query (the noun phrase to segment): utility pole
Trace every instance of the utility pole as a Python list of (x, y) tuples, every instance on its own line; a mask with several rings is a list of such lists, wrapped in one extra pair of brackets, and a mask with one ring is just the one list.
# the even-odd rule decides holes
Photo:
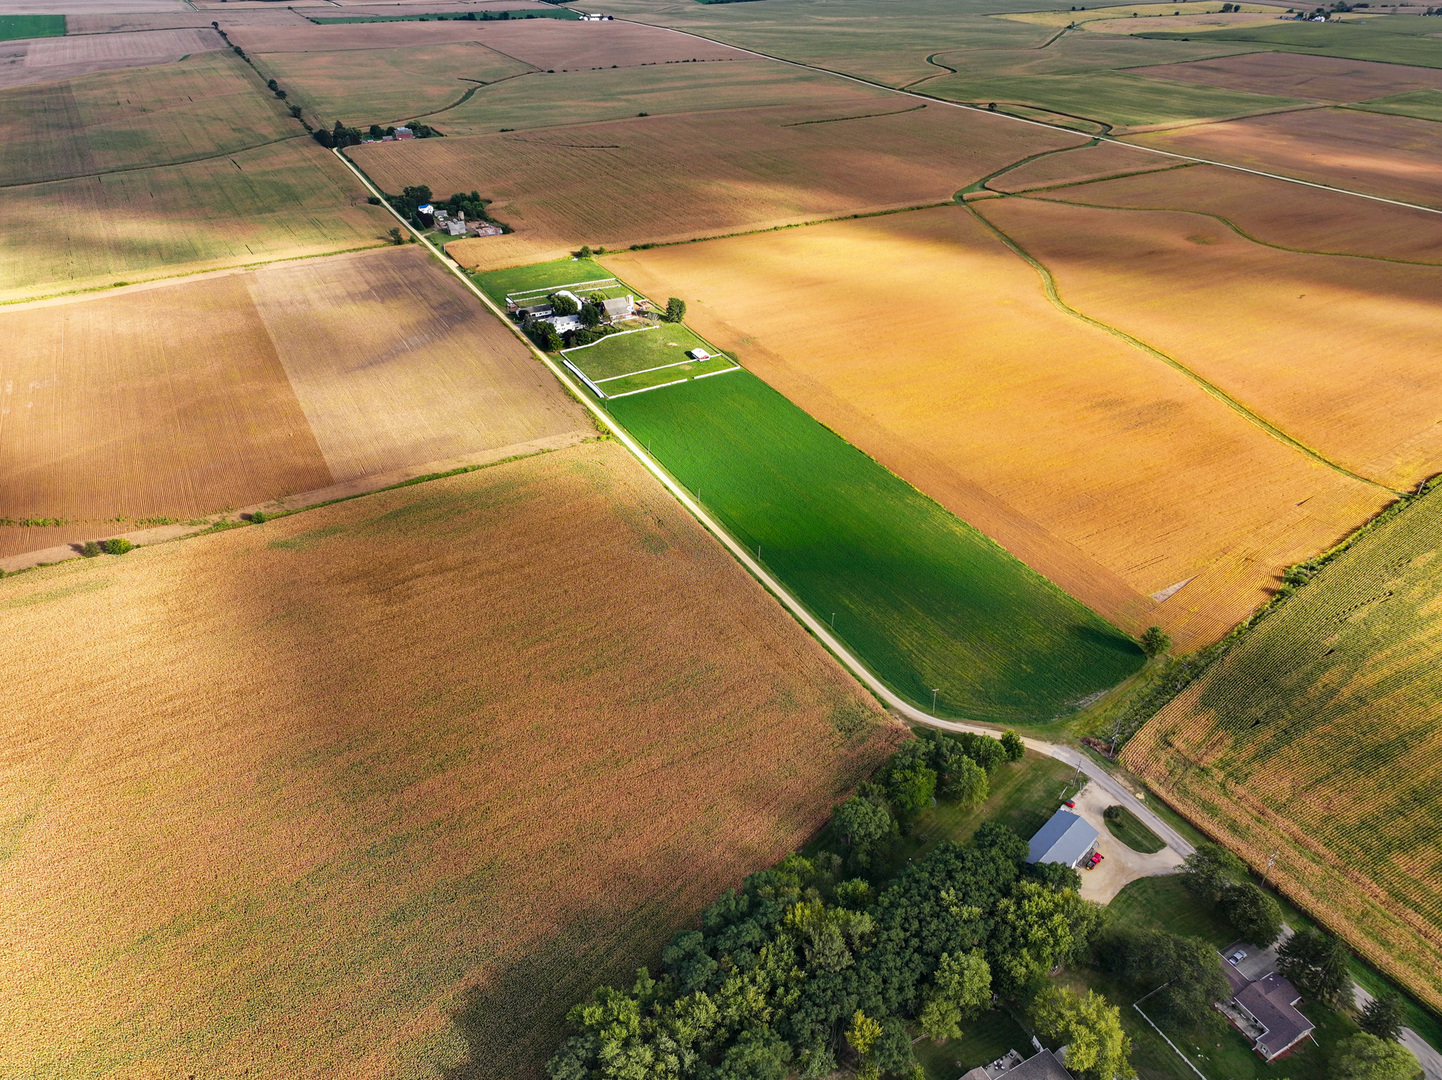
[(1270, 873), (1279, 852), (1274, 850), (1269, 856), (1262, 881), (1263, 888), (1267, 886)]
[(939, 692), (939, 688), (932, 688), (933, 698), (933, 705), (932, 714), (935, 719), (937, 704), (937, 696)]

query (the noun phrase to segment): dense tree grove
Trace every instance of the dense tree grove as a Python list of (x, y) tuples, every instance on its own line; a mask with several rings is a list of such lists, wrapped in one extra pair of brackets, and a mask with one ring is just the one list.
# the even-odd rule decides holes
[(1303, 929), (1294, 934), (1278, 948), (1278, 970), (1306, 995), (1336, 1006), (1350, 1006), (1352, 1002), (1352, 982), (1348, 966), (1350, 954), (1343, 942), (1317, 929)]
[[(730, 1080), (827, 1076), (845, 1063), (863, 1077), (917, 1077), (909, 1024), (935, 1039), (957, 1038), (971, 1018), (991, 1005), (994, 996), (1029, 1003), (1047, 984), (1047, 971), (1083, 955), (1101, 923), (1101, 909), (1077, 897), (1075, 871), (1059, 877), (1026, 865), (1027, 843), (1004, 825), (984, 822), (968, 845), (945, 841), (887, 881), (869, 880), (879, 857), (888, 854), (903, 824), (931, 803), (934, 793), (955, 790), (974, 800), (977, 776), (1014, 757), (1021, 748), (983, 737), (956, 738), (930, 733), (903, 746), (866, 786), (836, 809), (828, 834), (839, 850), (792, 856), (721, 897), (702, 914), (699, 928), (680, 932), (663, 951), (658, 978), (642, 968), (629, 992), (605, 987), (569, 1014), (575, 1031), (547, 1066), (552, 1080)], [(1125, 1037), (1105, 1024), (1087, 1043), (1099, 1069), (1116, 1068), (1116, 1076), (1127, 1076)], [(1083, 1001), (1086, 1016), (1106, 1022), (1105, 1009)]]
[(1400, 1045), (1364, 1032), (1356, 1035), (1340, 1044), (1331, 1067), (1331, 1076), (1336, 1080), (1420, 1080), (1422, 1071), (1416, 1056)]

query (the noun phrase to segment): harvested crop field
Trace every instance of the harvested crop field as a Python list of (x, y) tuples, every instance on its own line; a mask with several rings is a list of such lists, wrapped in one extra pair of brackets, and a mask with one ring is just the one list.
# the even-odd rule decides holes
[(478, 87), (529, 72), (535, 68), (472, 42), (373, 50), (314, 52), (282, 52), (252, 57), (265, 76), (273, 77), (289, 92), (289, 101), (311, 108), (318, 116), (364, 127), (372, 123), (387, 124), (437, 113), (437, 119), (444, 119), (444, 109), (475, 93)]
[(352, 152), (356, 162), (386, 191), (424, 182), (437, 191), (477, 190), (496, 202), (488, 210), (515, 228), (513, 235), (452, 243), (447, 250), (464, 265), (487, 269), (557, 257), (582, 244), (623, 246), (774, 226), (819, 218), (947, 201), (968, 183), (1025, 154), (1082, 141), (1074, 136), (1018, 126), (1002, 119), (933, 106), (901, 110), (889, 99), (878, 115), (854, 119), (819, 109), (758, 109), (647, 118), (559, 130), (362, 147)]
[(618, 446), (594, 443), (204, 538), (41, 570), (5, 582), (0, 609), (19, 674), (7, 680), (0, 743), (6, 821), (0, 884), (0, 1006), (12, 1020), (0, 1053), (0, 1072), (46, 1075), (360, 1076), (491, 1075), (538, 1080), (569, 1006), (600, 984), (656, 961), (660, 946), (710, 899), (806, 840), (900, 734), (837, 666)]
[(1083, 146), (1042, 157), (1010, 170), (987, 182), (987, 188), (1005, 192), (1012, 192), (1065, 184), (1088, 183), (1114, 176), (1177, 168), (1176, 159), (1112, 142), (1101, 142), (1091, 146)]
[(0, 88), (71, 78), (106, 70), (142, 66), (178, 60), (187, 55), (224, 48), (224, 42), (213, 29), (198, 28), (58, 37), (0, 44)]
[(1132, 73), (1173, 81), (1323, 102), (1350, 103), (1419, 89), (1442, 89), (1442, 70), (1431, 68), (1292, 53), (1262, 52), (1214, 58), (1184, 63), (1131, 69)]
[(0, 554), (9, 555), (62, 542), (106, 536), (106, 519), (189, 518), (271, 497), (325, 486), (333, 480), (241, 276), (228, 276), (78, 302), (0, 311), (0, 336), (8, 345), (0, 359), (0, 519), (60, 518), (75, 522), (66, 528), (0, 528)]
[(0, 527), (0, 556), (120, 531), (114, 518), (182, 520), (409, 467), (448, 464), (477, 453), (568, 435), (581, 438), (594, 429), (546, 370), (440, 266), (417, 247), (287, 263), (255, 271), (86, 299), (0, 310), (0, 335), (15, 345), (0, 361), (0, 520), (65, 519), (62, 528)]
[(1168, 171), (1052, 191), (1046, 197), (1098, 206), (1189, 211), (1214, 215), (1261, 242), (1301, 252), (1345, 254), (1442, 265), (1442, 216), (1416, 209), (1400, 207), (1206, 165), (1195, 165)]
[(232, 53), (210, 51), (173, 64), (130, 69), (0, 91), (0, 185), (14, 185), (215, 156), (302, 134), (301, 127), (274, 98), (262, 92), (254, 73)]
[[(1062, 315), (1046, 303), (1037, 276), (961, 208), (946, 208), (606, 257), (607, 267), (650, 296), (683, 296), (695, 327), (825, 424), (1107, 618), (1134, 632), (1160, 622), (1185, 649), (1216, 640), (1265, 597), (1278, 570), (1321, 549), (1385, 502), (1386, 496), (1315, 464), (1248, 423), (1179, 374), (1109, 335)], [(916, 296), (935, 296), (937, 281), (964, 283), (967, 303), (916, 304)], [(1183, 581), (1186, 586), (1160, 605), (1149, 597)]]
[(1337, 109), (1312, 109), (1131, 136), (1138, 143), (1353, 190), (1442, 208), (1442, 172), (1435, 167), (1442, 150), (1442, 126), (1423, 120)]
[(570, 433), (594, 430), (582, 410), (504, 325), (483, 308), (463, 285), (419, 246), (281, 264), (248, 275), (248, 287), (332, 475), (342, 481)]
[(394, 220), (381, 208), (367, 205), (365, 189), (341, 163), (309, 139), (299, 138), (203, 161), (8, 188), (0, 205), (0, 301), (46, 296), (173, 275), (376, 246)]
[(1434, 1009), (1442, 1007), (1442, 978), (1435, 961), (1442, 948), (1442, 837), (1435, 826), (1437, 791), (1442, 781), (1442, 732), (1436, 718), (1442, 645), (1442, 563), (1436, 550), (1442, 529), (1442, 495), (1434, 492), (1358, 541), (1152, 719), (1126, 747), (1122, 759), (1186, 816), (1260, 869), (1278, 852), (1270, 877), (1290, 898), (1348, 940), (1367, 960), (1406, 986)]
[(1399, 490), (1412, 487), (1442, 469), (1442, 310), (1438, 304), (1442, 268), (1283, 252), (1247, 241), (1213, 219), (1195, 214), (1106, 210), (1018, 197), (977, 204), (977, 209), (1050, 269), (1063, 299), (1087, 315), (1133, 335), (1175, 359), (1305, 445), (1364, 477)]

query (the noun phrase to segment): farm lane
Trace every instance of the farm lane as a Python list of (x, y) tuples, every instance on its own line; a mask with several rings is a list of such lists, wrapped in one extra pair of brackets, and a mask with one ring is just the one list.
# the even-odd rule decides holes
[[(1442, 215), (1442, 208), (1414, 203), (1267, 171), (1130, 142), (1105, 134), (1093, 136), (1099, 140), (1188, 162), (1212, 165), (1229, 170), (1368, 200)], [(755, 57), (826, 74), (855, 83), (929, 102), (1005, 119), (1013, 122), (1071, 134), (1082, 134), (1072, 129), (1041, 121), (988, 110), (972, 105), (893, 86), (823, 67), (732, 45), (730, 46)], [(659, 27), (671, 32), (715, 44), (730, 44), (693, 32), (670, 27)], [(617, 21), (634, 21), (618, 17)]]
[[(701, 522), (768, 591), (895, 714), (908, 721), (942, 730), (995, 735), (997, 728), (980, 724), (943, 720), (912, 706), (882, 683), (844, 644), (831, 634), (828, 626), (813, 615), (713, 517), (639, 443), (572, 380), (571, 376), (532, 343), (463, 270), (386, 202), (382, 202), (400, 224), (465, 284), (468, 288), (590, 412), (598, 424), (613, 435), (697, 520)], [(1071, 765), (1089, 777), (1148, 826), (1184, 859), (1195, 847), (1107, 770), (1076, 748), (1027, 737), (1022, 740), (1029, 748)], [(378, 199), (380, 190), (339, 150), (332, 151)]]

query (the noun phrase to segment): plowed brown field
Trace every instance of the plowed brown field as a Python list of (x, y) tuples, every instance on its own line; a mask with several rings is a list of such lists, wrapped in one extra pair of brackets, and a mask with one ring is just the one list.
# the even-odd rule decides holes
[(9, 1018), (0, 1072), (86, 1079), (119, 1075), (341, 1077), (465, 1074), (537, 1079), (569, 1006), (601, 982), (628, 976), (715, 895), (807, 839), (846, 790), (877, 763), (898, 732), (835, 664), (619, 447), (591, 444), (209, 537), (41, 570), (4, 582), (0, 610), (11, 666), (0, 710), (0, 852), (0, 1009)]
[[(478, 306), (455, 279), (418, 248), (388, 250), (302, 262), (97, 298), (0, 310), (0, 338), (13, 344), (0, 358), (0, 519), (62, 518), (74, 523), (60, 528), (0, 527), (0, 556), (119, 532), (148, 517), (182, 520), (367, 476), (590, 429), (580, 409), (501, 324)], [(121, 515), (133, 524), (106, 524)]]
[(1083, 147), (1045, 156), (1007, 172), (988, 182), (988, 187), (1000, 191), (1011, 192), (1071, 183), (1084, 183), (1125, 174), (1177, 168), (1177, 159), (1111, 142), (1104, 142), (1090, 147)]
[[(1384, 502), (1385, 496), (1311, 461), (1250, 424), (1178, 373), (1104, 332), (1084, 325), (1048, 305), (1036, 274), (958, 206), (608, 257), (607, 266), (650, 295), (686, 297), (694, 326), (803, 408), (1103, 615), (1134, 632), (1159, 622), (1187, 649), (1215, 640), (1263, 599), (1279, 569), (1325, 546)], [(1180, 582), (1191, 582), (1160, 605), (1148, 597)]]
[(1278, 251), (1246, 241), (1210, 218), (1190, 214), (1109, 210), (1061, 205), (1030, 199), (1003, 199), (977, 206), (1053, 272), (1063, 299), (1086, 314), (1128, 332), (1177, 359), (1298, 440), (1352, 470), (1394, 488), (1408, 488), (1442, 469), (1442, 306), (1442, 269)]
[(1442, 154), (1442, 125), (1404, 117), (1330, 109), (1315, 109), (1200, 125), (1132, 136), (1134, 142), (1390, 198), (1442, 208), (1442, 171), (1435, 166)]
[(1199, 165), (1143, 176), (1126, 178), (1049, 192), (1047, 198), (1104, 206), (1196, 211), (1218, 215), (1264, 243), (1316, 253), (1348, 254), (1442, 264), (1442, 216), (1204, 165)]
[(431, 140), (357, 148), (354, 159), (387, 191), (422, 182), (439, 191), (478, 189), (496, 203), (490, 210), (517, 230), (511, 236), (454, 243), (447, 248), (464, 265), (488, 269), (555, 257), (581, 245), (625, 246), (787, 224), (824, 217), (946, 201), (969, 182), (1029, 153), (1083, 141), (1081, 137), (1015, 125), (1002, 119), (933, 106), (897, 113), (894, 98), (861, 107), (884, 115), (848, 120), (846, 111), (756, 109), (639, 119), (534, 133)]
[(310, 140), (302, 137), (208, 160), (8, 188), (0, 199), (0, 301), (53, 295), (173, 275), (376, 246), (393, 220), (381, 207), (367, 206), (365, 190), (345, 166)]
[(1264, 52), (1243, 54), (1175, 64), (1134, 68), (1131, 72), (1171, 81), (1198, 84), (1261, 94), (1325, 102), (1350, 103), (1420, 89), (1442, 89), (1442, 70), (1396, 64), (1293, 53)]

